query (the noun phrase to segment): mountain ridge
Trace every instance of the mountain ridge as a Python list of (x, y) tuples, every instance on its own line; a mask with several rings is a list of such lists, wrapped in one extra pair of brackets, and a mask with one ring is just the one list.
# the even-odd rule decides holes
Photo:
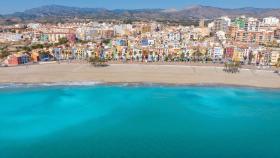
[(158, 8), (152, 9), (114, 9), (112, 10), (104, 8), (89, 8), (75, 7), (59, 5), (47, 5), (39, 7), (30, 9), (28, 9), (22, 12), (17, 12), (10, 14), (4, 15), (0, 15), (0, 18), (8, 19), (13, 18), (19, 19), (24, 21), (25, 20), (47, 19), (50, 18), (54, 19), (57, 18), (71, 18), (75, 17), (79, 18), (100, 19), (124, 19), (165, 20), (176, 20), (178, 21), (183, 20), (198, 19), (202, 18), (209, 19), (213, 19), (222, 16), (236, 17), (241, 15), (250, 16), (261, 18), (269, 16), (275, 16), (280, 18), (280, 8), (255, 8), (251, 7), (237, 8), (233, 8), (233, 9), (208, 6), (198, 5), (191, 6), (180, 9), (173, 9), (175, 8), (167, 9), (162, 9)]

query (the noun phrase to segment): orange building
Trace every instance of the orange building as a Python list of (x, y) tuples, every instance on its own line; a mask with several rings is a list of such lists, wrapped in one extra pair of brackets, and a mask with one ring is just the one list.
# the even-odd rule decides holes
[(34, 63), (39, 62), (39, 53), (35, 52), (32, 52), (31, 55), (31, 61), (36, 62)]
[(235, 37), (233, 39), (237, 42), (254, 43), (258, 44), (262, 44), (267, 42), (271, 42), (273, 40), (274, 36), (274, 32), (272, 31), (250, 31), (238, 30), (236, 33)]

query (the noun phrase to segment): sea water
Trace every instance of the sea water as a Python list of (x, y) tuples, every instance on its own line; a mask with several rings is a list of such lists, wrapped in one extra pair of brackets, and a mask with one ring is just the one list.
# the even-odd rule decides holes
[(280, 158), (280, 90), (228, 87), (177, 86), (132, 86), (110, 85), (80, 86), (23, 86), (5, 87), (0, 90), (0, 158), (136, 158), (205, 158), (209, 157), (218, 158)]

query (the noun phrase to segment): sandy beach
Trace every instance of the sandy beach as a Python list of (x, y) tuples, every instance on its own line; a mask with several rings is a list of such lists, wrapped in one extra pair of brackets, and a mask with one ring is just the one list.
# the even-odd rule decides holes
[(147, 83), (170, 84), (176, 84), (219, 85), (250, 86), (254, 87), (267, 88), (280, 88), (280, 76), (270, 71), (245, 69), (241, 69), (240, 73), (233, 74), (224, 72), (223, 67), (205, 66), (166, 65), (151, 65), (129, 64), (111, 64), (107, 67), (97, 67), (87, 64), (62, 63), (64, 64), (51, 63), (53, 64), (40, 64), (36, 65), (0, 68), (0, 83), (46, 83), (69, 82), (93, 82), (116, 83)]

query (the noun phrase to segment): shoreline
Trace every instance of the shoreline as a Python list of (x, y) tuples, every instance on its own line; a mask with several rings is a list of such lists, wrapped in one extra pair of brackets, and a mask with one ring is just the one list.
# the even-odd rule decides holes
[(244, 88), (262, 90), (276, 90), (276, 91), (280, 90), (280, 88), (266, 87), (260, 87), (252, 86), (240, 85), (220, 84), (182, 84), (162, 83), (153, 83), (137, 82), (132, 83), (124, 82), (106, 82), (108, 83), (102, 82), (104, 83), (99, 82), (93, 83), (92, 81), (86, 82), (87, 81), (83, 81), (79, 82), (64, 82), (66, 83), (60, 82), (40, 83), (20, 83), (16, 82), (12, 83), (13, 82), (7, 83), (0, 83), (0, 90), (2, 89), (15, 88), (33, 88), (56, 87), (83, 87), (104, 86), (110, 86), (131, 87), (140, 87), (138, 86), (147, 87), (183, 87), (181, 88), (188, 87), (203, 87), (201, 88), (208, 87), (213, 88), (217, 87), (217, 88), (221, 87), (228, 88)]
[(111, 64), (107, 67), (97, 68), (87, 64), (76, 64), (72, 63), (68, 64), (64, 63), (59, 64), (55, 63), (50, 64), (36, 65), (14, 67), (0, 68), (0, 85), (9, 84), (32, 84), (36, 85), (49, 84), (57, 85), (61, 84), (78, 85), (82, 83), (86, 85), (95, 84), (118, 85), (116, 84), (141, 85), (190, 86), (218, 86), (241, 87), (263, 88), (276, 89), (280, 89), (280, 76), (274, 73), (270, 70), (263, 70), (241, 69), (239, 73), (234, 74), (223, 72), (223, 67), (207, 66), (174, 65), (154, 65), (146, 64), (148, 65), (136, 64)]

